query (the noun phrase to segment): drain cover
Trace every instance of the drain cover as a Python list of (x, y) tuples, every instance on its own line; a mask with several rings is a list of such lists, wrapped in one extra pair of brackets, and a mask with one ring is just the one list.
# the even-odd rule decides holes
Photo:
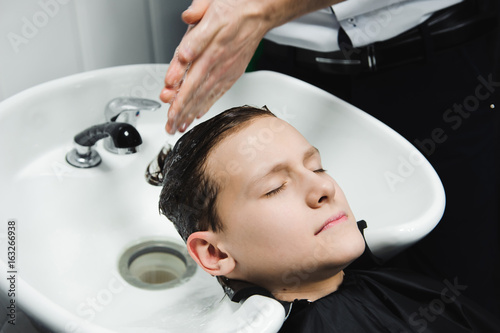
[(144, 289), (154, 290), (171, 288), (180, 285), (195, 273), (196, 269), (196, 264), (191, 258), (187, 252), (185, 246), (170, 241), (160, 240), (153, 240), (138, 244), (128, 249), (121, 257), (119, 263), (119, 271), (123, 278), (131, 285)]

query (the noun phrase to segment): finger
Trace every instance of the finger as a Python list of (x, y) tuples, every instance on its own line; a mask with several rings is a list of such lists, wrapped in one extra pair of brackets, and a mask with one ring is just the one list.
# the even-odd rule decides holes
[(164, 88), (163, 89), (160, 94), (160, 100), (165, 103), (172, 103), (178, 91), (178, 89), (174, 89)]
[[(177, 130), (177, 129), (174, 125), (174, 119), (172, 118), (168, 118), (168, 120), (165, 126), (165, 130), (170, 134), (175, 134)], [(171, 109), (169, 109), (168, 114), (172, 113), (171, 112)]]
[(174, 59), (171, 64), (170, 64), (165, 77), (165, 85), (160, 94), (160, 98), (163, 102), (167, 103), (171, 103), (180, 87), (185, 74), (189, 66), (184, 66), (180, 64), (178, 60)]
[[(176, 49), (173, 57), (170, 63), (165, 76), (165, 87), (172, 88), (180, 86), (181, 81), (189, 67), (189, 62), (185, 62), (179, 56), (179, 48), (182, 47), (182, 40), (181, 43)], [(192, 26), (189, 26), (183, 38), (183, 41), (186, 36), (192, 28)]]
[[(249, 60), (246, 56), (239, 53), (233, 54), (228, 58), (223, 56), (225, 48), (218, 51), (212, 48), (206, 52), (197, 61), (192, 64), (184, 79), (182, 86), (179, 90), (172, 105), (175, 111), (168, 115), (176, 118), (174, 120), (175, 127), (182, 128), (185, 123), (189, 124), (196, 118), (206, 113), (219, 97), (223, 95), (242, 74)], [(216, 60), (224, 58), (222, 62)], [(253, 52), (249, 52), (250, 56)]]
[(184, 88), (180, 90), (174, 102), (174, 108), (181, 111), (180, 113), (171, 115), (176, 118), (174, 122), (175, 126), (181, 131), (185, 130), (194, 120), (199, 115), (205, 114), (222, 93), (220, 92), (220, 88), (215, 81), (213, 77), (207, 76), (204, 77), (192, 74), (187, 76), (185, 83), (187, 87), (193, 85), (193, 81), (197, 83), (194, 89), (189, 93), (185, 93)]
[(168, 133), (173, 134), (183, 125), (183, 123), (179, 123), (179, 118), (182, 113), (183, 109), (178, 107), (176, 103), (175, 102), (175, 97), (173, 102), (172, 102), (168, 111), (167, 118), (168, 119), (165, 127)]
[(237, 78), (230, 79), (222, 77), (219, 75), (212, 75), (206, 74), (213, 70), (214, 62), (209, 60), (203, 63), (201, 58), (200, 61), (195, 63), (184, 79), (183, 85), (181, 89), (177, 91), (168, 114), (168, 121), (166, 125), (167, 132), (173, 134), (178, 130), (183, 133), (195, 118), (199, 118), (208, 112), (210, 108), (232, 85)]
[(207, 10), (210, 4), (210, 0), (194, 0), (189, 8), (185, 10), (182, 14), (182, 18), (185, 23), (190, 24), (195, 24), (199, 22), (202, 18)]
[(195, 118), (193, 115), (190, 115), (184, 123), (180, 126), (178, 130), (182, 133), (186, 131), (187, 128), (191, 125)]
[(180, 95), (180, 91), (174, 98), (172, 103), (168, 112), (168, 118), (166, 126), (167, 133), (174, 134), (178, 130), (182, 132), (186, 128), (191, 124), (195, 117), (197, 108), (193, 110), (191, 105), (185, 103), (185, 99), (177, 96)]
[(177, 50), (177, 58), (181, 63), (186, 64), (194, 62), (204, 51), (207, 47), (214, 39), (218, 33), (222, 28), (224, 24), (219, 18), (210, 18), (208, 14), (202, 18), (202, 20), (195, 25), (191, 25), (181, 41)]
[[(208, 56), (208, 60), (195, 61), (194, 64), (186, 66), (179, 66), (177, 62), (181, 62), (177, 58), (174, 64), (175, 68), (172, 72), (167, 75), (173, 75), (165, 80), (173, 78), (161, 92), (160, 97), (164, 102), (171, 103), (168, 115), (168, 120), (166, 126), (167, 133), (175, 133), (177, 129), (185, 124), (189, 125), (196, 116), (200, 113), (205, 113), (211, 105), (205, 106), (201, 103), (197, 105), (190, 106), (186, 108), (187, 101), (194, 99), (194, 96), (197, 95), (200, 84), (206, 81), (205, 77), (209, 71), (209, 67), (214, 65), (213, 57)], [(187, 68), (180, 79), (181, 73), (174, 71), (181, 70)], [(189, 116), (193, 119), (188, 120)]]
[[(201, 101), (203, 101), (204, 90), (203, 89), (207, 83), (210, 75), (211, 65), (205, 61), (206, 58), (201, 58), (193, 64), (190, 69), (185, 75), (182, 87), (176, 96), (173, 102), (174, 110), (176, 110), (172, 115), (175, 119), (175, 123), (178, 127), (183, 125), (191, 114), (198, 114), (198, 108), (203, 107), (203, 103), (196, 105), (190, 102), (198, 99), (202, 96)], [(177, 111), (181, 111), (178, 114)]]
[(173, 60), (171, 64), (169, 66), (165, 75), (165, 79), (164, 82), (166, 88), (171, 89), (177, 88), (179, 87), (186, 72), (188, 68), (188, 65), (183, 65), (178, 62), (179, 61)]
[(199, 119), (205, 115), (208, 111), (208, 109), (203, 112), (199, 113), (196, 117), (196, 119)]

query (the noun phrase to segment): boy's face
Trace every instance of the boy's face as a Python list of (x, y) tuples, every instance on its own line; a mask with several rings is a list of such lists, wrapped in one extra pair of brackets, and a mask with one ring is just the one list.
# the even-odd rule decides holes
[(332, 178), (323, 170), (319, 153), (297, 130), (283, 120), (268, 116), (258, 118), (242, 129), (227, 137), (210, 153), (207, 163), (207, 171), (211, 178), (221, 185), (217, 200), (216, 208), (224, 229), (219, 235), (227, 251), (236, 261), (235, 270), (227, 277), (256, 283), (272, 291), (285, 288), (295, 288), (323, 280), (337, 273), (362, 253), (364, 249), (364, 241), (343, 192)]

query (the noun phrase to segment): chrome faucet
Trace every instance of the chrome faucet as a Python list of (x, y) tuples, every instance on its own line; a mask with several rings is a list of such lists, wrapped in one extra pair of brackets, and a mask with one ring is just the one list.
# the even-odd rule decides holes
[(83, 168), (89, 168), (94, 167), (100, 164), (102, 160), (100, 156), (96, 150), (92, 148), (98, 140), (109, 137), (112, 140), (113, 146), (119, 154), (129, 154), (137, 152), (137, 147), (142, 143), (142, 139), (138, 131), (131, 125), (126, 123), (112, 122), (105, 123), (93, 126), (77, 134), (74, 138), (75, 148), (66, 155), (66, 159), (68, 163), (76, 167)]
[[(161, 104), (153, 100), (140, 98), (128, 97), (119, 97), (110, 101), (107, 105), (104, 112), (106, 121), (109, 122), (118, 122), (127, 123), (135, 127), (136, 125), (137, 119), (141, 111), (153, 111), (161, 107)], [(104, 146), (108, 151), (119, 154), (119, 152), (111, 137), (104, 139)]]
[(108, 151), (118, 154), (131, 154), (136, 153), (138, 148), (142, 143), (142, 139), (139, 133), (134, 126), (141, 111), (153, 111), (159, 108), (161, 104), (152, 100), (137, 98), (120, 97), (114, 99), (108, 103), (105, 109), (105, 114), (106, 122), (101, 124), (90, 127), (79, 133), (74, 138), (75, 148), (66, 155), (66, 159), (68, 163), (76, 167), (83, 168), (89, 168), (94, 167), (100, 164), (102, 160), (100, 156), (96, 150), (92, 148), (98, 140), (104, 139), (104, 146)]

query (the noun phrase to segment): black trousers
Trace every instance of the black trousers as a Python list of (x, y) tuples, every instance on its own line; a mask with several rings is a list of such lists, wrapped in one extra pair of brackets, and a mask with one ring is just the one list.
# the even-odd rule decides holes
[(500, 234), (498, 209), (499, 203), (498, 123), (500, 108), (500, 78), (497, 74), (499, 58), (497, 30), (459, 46), (436, 54), (422, 62), (410, 64), (389, 70), (351, 75), (329, 74), (302, 64), (291, 53), (289, 57), (278, 58), (263, 45), (263, 50), (254, 63), (256, 69), (277, 71), (303, 80), (321, 88), (347, 101), (374, 116), (394, 129), (412, 143), (426, 156), (440, 176), (445, 189), (447, 202), (443, 218), (434, 230), (421, 241), (385, 264), (412, 270), (437, 278), (441, 281), (455, 281), (467, 287), (464, 293), (494, 314), (500, 315)]

